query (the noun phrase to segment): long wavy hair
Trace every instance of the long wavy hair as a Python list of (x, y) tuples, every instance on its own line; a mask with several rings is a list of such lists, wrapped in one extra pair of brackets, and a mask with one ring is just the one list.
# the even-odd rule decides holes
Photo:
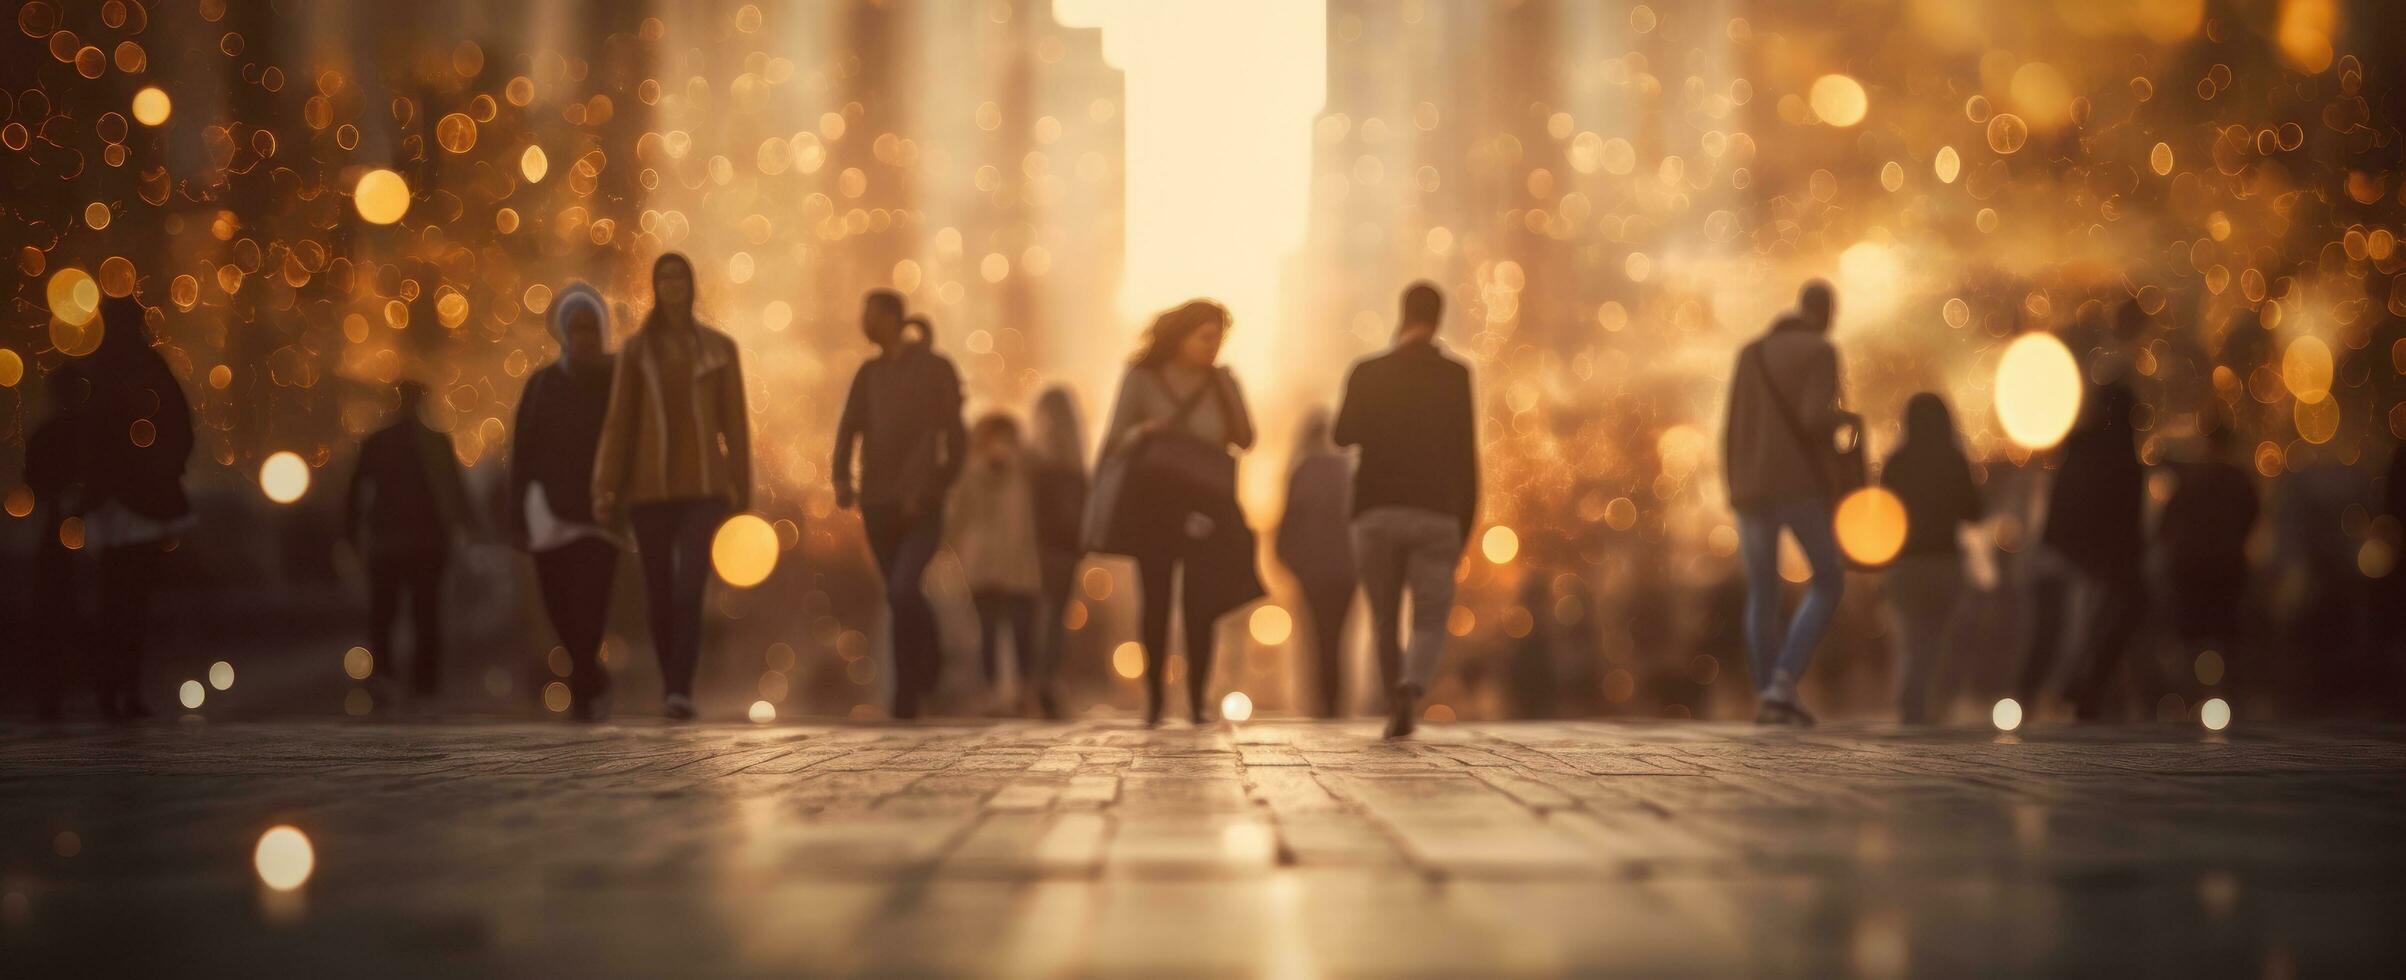
[(1131, 360), (1131, 365), (1156, 369), (1172, 361), (1187, 339), (1200, 329), (1217, 322), (1224, 330), (1232, 324), (1227, 308), (1211, 300), (1195, 299), (1160, 314), (1149, 327), (1138, 350)]
[(661, 311), (657, 285), (661, 273), (665, 267), (672, 263), (683, 266), (690, 284), (687, 303), (684, 310), (686, 323), (700, 325), (694, 310), (694, 300), (698, 295), (699, 282), (690, 259), (678, 252), (665, 252), (656, 259), (651, 273), (654, 286), (652, 307), (646, 312), (640, 328), (648, 330), (661, 320)]

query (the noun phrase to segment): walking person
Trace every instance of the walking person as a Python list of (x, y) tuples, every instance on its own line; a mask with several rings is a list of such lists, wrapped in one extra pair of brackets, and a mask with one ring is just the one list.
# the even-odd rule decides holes
[(2164, 564), (2171, 601), (2172, 624), (2186, 659), (2215, 651), (2227, 664), (2240, 662), (2236, 648), (2240, 638), (2250, 575), (2247, 543), (2259, 515), (2260, 505), (2253, 474), (2234, 460), (2236, 434), (2228, 421), (2219, 421), (2204, 431), (2205, 456), (2177, 469), (2177, 482), (2166, 503), (2158, 525), (2159, 555)]
[(2062, 445), (2037, 550), (2030, 556), (2029, 599), (2031, 616), (2016, 697), (2031, 711), (2052, 674), (2075, 600), (2082, 611), (2075, 628), (2074, 677), (2062, 686), (2081, 720), (2096, 720), (2104, 714), (2104, 687), (2122, 660), (2144, 612), (2143, 564), (2145, 471), (2137, 454), (2132, 419), (2136, 397), (2126, 384), (2114, 382), (2090, 390), (2077, 425)]
[(1882, 465), (1881, 482), (1902, 501), (1906, 516), (1904, 542), (1888, 568), (1886, 592), (1895, 637), (1898, 719), (1908, 725), (1933, 722), (1932, 695), (1947, 664), (1948, 638), (1966, 579), (1959, 530), (1984, 516), (1985, 504), (1966, 457), (1950, 409), (1940, 395), (1924, 392), (1913, 395), (1905, 405), (1904, 440)]
[(1319, 718), (1337, 718), (1346, 713), (1341, 642), (1344, 624), (1358, 586), (1350, 536), (1352, 464), (1331, 439), (1331, 419), (1326, 411), (1315, 408), (1306, 414), (1297, 435), (1283, 513), (1275, 544), (1276, 555), (1300, 586), (1312, 644), (1314, 705)]
[(378, 688), (389, 688), (396, 678), (398, 658), (396, 631), (402, 600), (408, 601), (413, 648), (408, 690), (416, 699), (432, 698), (439, 690), (444, 644), (441, 592), (454, 538), (470, 518), (460, 467), (450, 439), (426, 425), (421, 415), (426, 388), (413, 381), (397, 385), (398, 417), (363, 441), (345, 503), (346, 536), (366, 565), (370, 592), (369, 647)]
[[(1479, 499), (1477, 420), (1469, 367), (1439, 346), (1436, 337), (1443, 310), (1443, 296), (1431, 283), (1415, 282), (1402, 293), (1400, 323), (1391, 349), (1357, 363), (1349, 374), (1332, 435), (1337, 445), (1360, 447), (1351, 498), (1353, 552), (1368, 604), (1379, 660), (1389, 694), (1388, 738), (1405, 737), (1414, 730), (1419, 702), (1434, 680), (1447, 635), (1445, 625), (1453, 605), (1456, 569), (1477, 519)], [(1409, 645), (1403, 641), (1402, 603), (1407, 591), (1411, 601)]]
[(563, 288), (549, 310), (549, 323), (562, 349), (558, 359), (529, 376), (518, 406), (509, 462), (509, 510), (515, 543), (532, 555), (545, 610), (568, 657), (572, 717), (596, 721), (604, 711), (609, 679), (597, 656), (605, 633), (611, 591), (622, 553), (607, 528), (594, 522), (592, 476), (610, 400), (615, 359), (606, 349), (608, 309), (599, 291), (581, 281)]
[(1006, 632), (1011, 643), (1023, 698), (1030, 694), (1048, 718), (1056, 713), (1043, 671), (1036, 636), (1038, 604), (1042, 589), (1034, 482), (1016, 419), (999, 412), (982, 416), (970, 431), (968, 463), (951, 491), (943, 527), (946, 545), (962, 566), (980, 624), (980, 660), (988, 686), (999, 689), (999, 645)]
[(1134, 556), (1139, 569), (1147, 726), (1160, 724), (1174, 603), (1182, 626), (1191, 721), (1205, 724), (1217, 622), (1222, 616), (1264, 594), (1255, 562), (1255, 540), (1236, 497), (1236, 456), (1253, 445), (1256, 433), (1233, 373), (1216, 362), (1230, 322), (1225, 307), (1196, 299), (1157, 316), (1123, 376), (1105, 437), (1086, 525), (1095, 551)]
[(192, 510), (181, 481), (196, 441), (190, 405), (172, 369), (154, 347), (147, 310), (136, 298), (104, 298), (99, 311), (105, 333), (81, 371), (91, 387), (78, 438), (84, 494), (81, 504), (86, 549), (97, 554), (95, 636), (98, 682), (104, 714), (121, 721), (146, 717), (150, 712), (138, 693), (152, 597), (166, 550), (175, 537), (192, 524)]
[[(1748, 583), (1745, 622), (1752, 675), (1759, 696), (1758, 723), (1810, 725), (1815, 719), (1802, 705), (1797, 688), (1842, 599), (1844, 566), (1833, 529), (1834, 504), (1845, 488), (1835, 441), (1846, 417), (1841, 411), (1838, 354), (1828, 337), (1834, 314), (1834, 293), (1827, 283), (1815, 279), (1800, 290), (1798, 310), (1779, 318), (1766, 334), (1741, 348), (1734, 364), (1723, 445), (1723, 467), (1737, 519), (1741, 556)], [(1788, 621), (1781, 623), (1782, 581), (1778, 573), (1778, 541), (1783, 530), (1795, 537), (1811, 568), (1805, 598)]]
[(710, 548), (717, 528), (731, 515), (749, 508), (752, 489), (752, 462), (748, 410), (738, 347), (732, 339), (700, 322), (695, 315), (696, 286), (691, 263), (678, 252), (661, 255), (652, 268), (653, 306), (614, 362), (610, 396), (590, 481), (594, 520), (606, 527), (632, 524), (642, 567), (652, 636), (663, 679), (665, 713), (676, 721), (694, 718), (693, 685), (700, 658), (704, 601), (711, 570)]
[(943, 541), (944, 504), (964, 462), (966, 433), (962, 420), (961, 382), (955, 366), (926, 343), (906, 340), (902, 296), (883, 289), (869, 292), (863, 302), (862, 331), (880, 351), (855, 373), (837, 429), (832, 468), (836, 504), (843, 508), (858, 507), (869, 543), (883, 579), (890, 613), (894, 687), (892, 717), (918, 718), (940, 675), (940, 650), (935, 613), (923, 590), (924, 571)]
[[(50, 413), (27, 435), (22, 482), (33, 498), (32, 519), (39, 533), (32, 561), (27, 606), (28, 642), (19, 650), (21, 674), (34, 694), (38, 719), (52, 722), (60, 717), (72, 661), (79, 658), (88, 626), (83, 617), (74, 549), (68, 540), (78, 532), (85, 496), (82, 444), (91, 383), (74, 367), (64, 367), (52, 373), (43, 387)], [(125, 708), (121, 702), (112, 702), (113, 689), (97, 691), (103, 712)]]
[(1067, 607), (1077, 571), (1086, 555), (1081, 526), (1090, 486), (1084, 462), (1085, 441), (1076, 399), (1066, 386), (1054, 386), (1041, 393), (1033, 409), (1031, 451), (1028, 461), (1035, 498), (1043, 638), (1038, 668), (1045, 680), (1039, 705), (1047, 718), (1058, 717), (1057, 689), (1067, 646)]

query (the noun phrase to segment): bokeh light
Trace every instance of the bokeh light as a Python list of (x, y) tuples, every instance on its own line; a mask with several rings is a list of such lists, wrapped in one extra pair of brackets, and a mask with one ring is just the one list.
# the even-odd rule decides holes
[(723, 582), (739, 588), (750, 588), (766, 580), (775, 569), (778, 556), (778, 541), (774, 527), (760, 516), (744, 513), (730, 518), (720, 526), (713, 538), (711, 552), (713, 566)]
[(1141, 645), (1133, 640), (1120, 643), (1114, 650), (1111, 659), (1113, 670), (1118, 676), (1128, 679), (1135, 679), (1142, 676), (1144, 669), (1144, 655)]
[(2208, 730), (2218, 732), (2224, 730), (2232, 721), (2232, 712), (2229, 703), (2220, 697), (2207, 699), (2200, 707), (2199, 712), (2200, 723)]
[(157, 86), (147, 86), (137, 91), (131, 99), (131, 110), (134, 120), (146, 126), (157, 127), (166, 123), (172, 112), (172, 100), (164, 90)]
[(1249, 632), (1256, 643), (1266, 646), (1274, 646), (1285, 643), (1290, 637), (1293, 625), (1292, 617), (1284, 608), (1274, 604), (1264, 604), (1257, 607), (1249, 618)]
[(354, 646), (345, 651), (342, 661), (342, 669), (347, 676), (354, 680), (365, 680), (372, 675), (374, 667), (374, 655), (364, 647)]
[(1998, 361), (1994, 382), (1995, 412), (2005, 435), (2015, 443), (2031, 450), (2049, 449), (2062, 441), (2076, 420), (2081, 406), (2083, 382), (2078, 366), (2066, 345), (2052, 334), (2035, 332), (2022, 334), (2009, 344)]
[(1241, 722), (1249, 720), (1252, 716), (1254, 707), (1251, 697), (1240, 691), (1232, 691), (1223, 696), (1220, 707), (1220, 717), (1232, 722)]
[(280, 451), (270, 455), (260, 466), (259, 480), (263, 493), (272, 501), (279, 504), (290, 504), (299, 500), (307, 493), (312, 481), (309, 466), (296, 452)]
[(1488, 529), (1481, 539), (1481, 551), (1485, 558), (1493, 564), (1502, 565), (1511, 562), (1519, 552), (1519, 539), (1515, 531), (1508, 526), (1497, 525)]
[(207, 679), (210, 687), (221, 692), (230, 689), (235, 679), (234, 667), (228, 662), (220, 660), (212, 663), (207, 672)]
[(1907, 514), (1902, 501), (1895, 493), (1882, 486), (1867, 486), (1854, 491), (1841, 500), (1834, 515), (1835, 532), (1840, 547), (1851, 560), (1864, 565), (1875, 566), (1886, 564), (1900, 551), (1907, 533)]
[(52, 274), (45, 291), (51, 315), (60, 322), (79, 327), (90, 323), (97, 313), (101, 297), (99, 285), (89, 274), (80, 268), (65, 267)]
[(278, 825), (261, 834), (254, 851), (254, 868), (262, 883), (277, 891), (293, 891), (306, 883), (314, 871), (315, 859), (313, 844), (303, 832), (289, 825)]
[(777, 718), (777, 710), (775, 705), (766, 700), (755, 700), (750, 706), (747, 713), (748, 720), (759, 725), (774, 722)]
[(354, 204), (361, 219), (374, 224), (392, 224), (401, 220), (410, 208), (410, 191), (406, 182), (398, 173), (387, 169), (373, 169), (361, 176), (354, 188)]
[(2017, 700), (2010, 698), (2001, 698), (1992, 705), (1991, 718), (1992, 725), (1999, 731), (2010, 732), (2017, 730), (2024, 722), (2024, 710)]
[(1861, 122), (1868, 112), (1868, 95), (1860, 82), (1849, 76), (1841, 74), (1826, 74), (1815, 80), (1810, 89), (1810, 103), (1815, 114), (1824, 122), (1841, 127), (1851, 127)]
[(178, 687), (178, 702), (186, 709), (197, 709), (204, 703), (207, 691), (204, 685), (199, 680), (186, 680)]

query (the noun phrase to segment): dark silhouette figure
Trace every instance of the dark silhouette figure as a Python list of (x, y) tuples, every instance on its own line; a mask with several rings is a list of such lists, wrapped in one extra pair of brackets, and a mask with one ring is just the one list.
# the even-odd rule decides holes
[[(1035, 493), (1037, 542), (1041, 580), (1044, 641), (1040, 660), (1047, 683), (1044, 694), (1055, 699), (1067, 646), (1066, 610), (1078, 568), (1086, 556), (1081, 527), (1088, 494), (1083, 428), (1074, 396), (1068, 388), (1056, 386), (1041, 393), (1034, 407), (1030, 475)], [(1057, 703), (1045, 707), (1049, 718), (1057, 709)]]
[[(1306, 415), (1296, 440), (1285, 505), (1275, 543), (1277, 557), (1299, 584), (1312, 643), (1313, 683), (1316, 712), (1322, 719), (1343, 716), (1346, 705), (1342, 674), (1342, 631), (1358, 586), (1350, 534), (1352, 465), (1331, 440), (1331, 419), (1324, 410), (1314, 409)], [(1383, 676), (1393, 678), (1393, 665), (1385, 665)]]
[[(1724, 469), (1737, 518), (1742, 562), (1748, 582), (1745, 625), (1753, 678), (1760, 701), (1758, 723), (1810, 725), (1814, 718), (1802, 705), (1797, 688), (1844, 595), (1844, 567), (1832, 524), (1836, 501), (1843, 492), (1834, 440), (1846, 417), (1840, 409), (1839, 358), (1828, 337), (1834, 314), (1834, 295), (1828, 283), (1815, 280), (1801, 288), (1798, 310), (1781, 317), (1765, 335), (1742, 348), (1734, 364), (1723, 445)], [(1783, 529), (1794, 537), (1812, 569), (1804, 600), (1784, 625), (1780, 619), (1783, 585), (1778, 573), (1778, 540)]]
[(2247, 542), (2259, 515), (2260, 505), (2252, 472), (2233, 461), (2236, 433), (2226, 421), (2205, 429), (2205, 456), (2177, 469), (2177, 481), (2158, 522), (2157, 544), (2169, 587), (2172, 623), (2184, 653), (2193, 656), (2204, 650), (2218, 650), (2230, 663), (2240, 638), (2250, 575)]
[[(1444, 302), (1435, 286), (1421, 281), (1404, 290), (1396, 341), (1388, 352), (1357, 362), (1348, 376), (1332, 436), (1338, 445), (1360, 447), (1351, 501), (1354, 556), (1368, 604), (1378, 656), (1389, 695), (1388, 738), (1404, 737), (1413, 731), (1419, 701), (1434, 680), (1447, 636), (1445, 624), (1453, 605), (1455, 571), (1478, 516), (1479, 479), (1476, 412), (1469, 367), (1439, 347), (1435, 338)], [(1409, 645), (1403, 641), (1402, 600), (1408, 591), (1412, 604)]]
[(966, 437), (960, 379), (954, 365), (926, 343), (906, 340), (902, 296), (888, 290), (873, 290), (864, 299), (861, 325), (880, 354), (863, 363), (853, 379), (837, 430), (832, 469), (837, 506), (859, 507), (868, 540), (883, 579), (892, 622), (894, 718), (916, 718), (936, 688), (940, 669), (940, 648), (934, 611), (923, 591), (924, 572), (943, 540), (944, 503), (964, 463)]
[(583, 282), (564, 287), (551, 307), (549, 323), (561, 346), (560, 358), (529, 376), (518, 406), (510, 459), (509, 509), (515, 543), (532, 554), (545, 609), (571, 664), (568, 680), (573, 717), (593, 721), (606, 709), (603, 700), (610, 682), (598, 659), (621, 549), (605, 527), (593, 523), (592, 476), (610, 400), (615, 360), (606, 350), (608, 308), (599, 292)]
[(752, 484), (750, 429), (739, 350), (734, 340), (698, 321), (694, 312), (696, 289), (691, 263), (679, 253), (662, 254), (652, 271), (654, 305), (615, 361), (609, 402), (591, 477), (593, 515), (604, 527), (632, 523), (646, 584), (646, 606), (665, 691), (664, 710), (674, 720), (694, 717), (693, 685), (700, 658), (703, 605), (711, 569), (710, 547), (717, 528), (732, 514), (749, 508)]
[(90, 386), (87, 408), (79, 414), (84, 548), (97, 554), (96, 679), (104, 714), (119, 719), (141, 718), (150, 713), (137, 692), (151, 600), (166, 549), (191, 520), (191, 508), (181, 481), (195, 442), (190, 406), (170, 366), (154, 348), (146, 308), (131, 297), (105, 299), (100, 306), (104, 338), (80, 369)]
[(2096, 719), (2103, 713), (2104, 687), (2122, 660), (2144, 612), (2145, 593), (2142, 582), (2144, 470), (2136, 452), (2132, 419), (2136, 398), (2128, 386), (2116, 381), (2090, 390), (2080, 422), (2063, 443), (2029, 580), (2030, 631), (2016, 693), (2025, 706), (2034, 706), (2054, 667), (2074, 595), (2083, 596), (2087, 614), (2078, 626), (2073, 679), (2065, 684), (2065, 693), (2082, 719)]
[(1157, 316), (1123, 378), (1106, 435), (1086, 525), (1095, 551), (1134, 556), (1139, 570), (1148, 726), (1161, 719), (1174, 596), (1177, 602), (1187, 661), (1189, 716), (1198, 725), (1208, 720), (1207, 698), (1213, 665), (1215, 625), (1222, 616), (1264, 594), (1255, 563), (1256, 540), (1236, 498), (1234, 452), (1251, 448), (1256, 434), (1234, 375), (1216, 361), (1230, 321), (1224, 307), (1197, 299)]
[(1965, 583), (1959, 531), (1984, 517), (1985, 504), (1946, 402), (1933, 392), (1913, 394), (1906, 404), (1903, 441), (1882, 465), (1881, 482), (1901, 500), (1906, 512), (1906, 538), (1888, 570), (1886, 589), (1897, 656), (1897, 699), (1899, 720), (1912, 725), (1932, 722), (1931, 697), (1947, 664), (1948, 637)]
[(998, 650), (1003, 634), (1008, 632), (1023, 691), (1032, 692), (1040, 710), (1047, 716), (1057, 715), (1037, 640), (1037, 616), (1042, 580), (1033, 466), (1024, 448), (1016, 420), (1001, 412), (982, 416), (970, 432), (968, 462), (951, 492), (944, 524), (947, 545), (962, 566), (980, 622), (980, 660), (989, 685), (1000, 682)]
[(430, 698), (439, 688), (444, 635), (441, 612), (443, 576), (455, 537), (470, 517), (459, 464), (449, 438), (428, 428), (420, 415), (426, 389), (412, 381), (398, 385), (398, 418), (363, 441), (345, 505), (345, 534), (366, 564), (370, 590), (369, 645), (377, 678), (385, 684), (392, 681), (399, 651), (394, 632), (404, 595), (409, 604), (414, 650), (410, 675), (412, 694)]
[[(39, 534), (29, 585), (28, 623), (30, 634), (20, 652), (23, 675), (35, 698), (37, 714), (43, 721), (58, 719), (73, 661), (78, 658), (87, 626), (83, 619), (74, 552), (68, 537), (82, 532), (68, 523), (71, 518), (79, 521), (85, 495), (81, 444), (90, 386), (80, 371), (64, 367), (52, 374), (43, 388), (50, 414), (29, 433), (24, 460), (23, 482), (34, 498), (32, 517)], [(98, 691), (103, 710), (111, 708), (110, 691)]]

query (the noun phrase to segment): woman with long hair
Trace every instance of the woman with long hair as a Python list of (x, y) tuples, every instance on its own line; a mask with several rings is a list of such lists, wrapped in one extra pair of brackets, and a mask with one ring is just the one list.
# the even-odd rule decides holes
[(646, 583), (646, 606), (663, 678), (666, 714), (678, 721), (694, 717), (692, 687), (698, 661), (712, 538), (724, 519), (750, 506), (751, 452), (743, 381), (736, 342), (695, 318), (695, 279), (691, 263), (679, 253), (665, 253), (652, 269), (654, 305), (617, 359), (592, 476), (591, 493), (595, 518), (606, 527), (632, 523)]
[(1058, 715), (1055, 682), (1068, 645), (1065, 612), (1077, 569), (1086, 555), (1080, 528), (1088, 494), (1088, 475), (1084, 460), (1084, 429), (1074, 394), (1066, 386), (1054, 386), (1041, 393), (1033, 408), (1029, 460), (1036, 501), (1036, 525), (1044, 637), (1039, 664), (1039, 706), (1048, 718)]
[(1097, 492), (1090, 502), (1089, 527), (1103, 552), (1132, 555), (1139, 564), (1148, 726), (1160, 722), (1174, 585), (1177, 589), (1186, 655), (1190, 719), (1206, 722), (1215, 626), (1220, 617), (1263, 594), (1254, 559), (1254, 539), (1235, 496), (1236, 453), (1251, 448), (1256, 435), (1234, 374), (1216, 363), (1230, 319), (1218, 303), (1196, 299), (1162, 314), (1154, 321), (1125, 373), (1104, 442)]
[(146, 307), (131, 297), (105, 299), (100, 307), (103, 339), (81, 368), (91, 387), (78, 438), (83, 454), (85, 543), (98, 556), (97, 685), (104, 714), (117, 719), (136, 719), (150, 714), (138, 693), (140, 665), (152, 592), (167, 545), (191, 522), (191, 507), (181, 482), (196, 439), (189, 404), (170, 366), (154, 347)]
[(1358, 585), (1350, 532), (1352, 464), (1331, 439), (1331, 418), (1325, 410), (1314, 409), (1305, 416), (1296, 438), (1284, 510), (1276, 536), (1276, 555), (1299, 584), (1313, 642), (1315, 708), (1321, 718), (1337, 718), (1346, 712), (1342, 675), (1342, 631)]
[(1892, 619), (1897, 663), (1897, 701), (1900, 721), (1910, 724), (1929, 723), (1932, 688), (1945, 665), (1948, 634), (1963, 589), (1964, 575), (1959, 529), (1983, 517), (1984, 503), (1947, 404), (1938, 394), (1923, 392), (1911, 396), (1905, 408), (1903, 441), (1882, 465), (1881, 482), (1901, 499), (1906, 513), (1906, 538), (1886, 577), (1886, 595)]

